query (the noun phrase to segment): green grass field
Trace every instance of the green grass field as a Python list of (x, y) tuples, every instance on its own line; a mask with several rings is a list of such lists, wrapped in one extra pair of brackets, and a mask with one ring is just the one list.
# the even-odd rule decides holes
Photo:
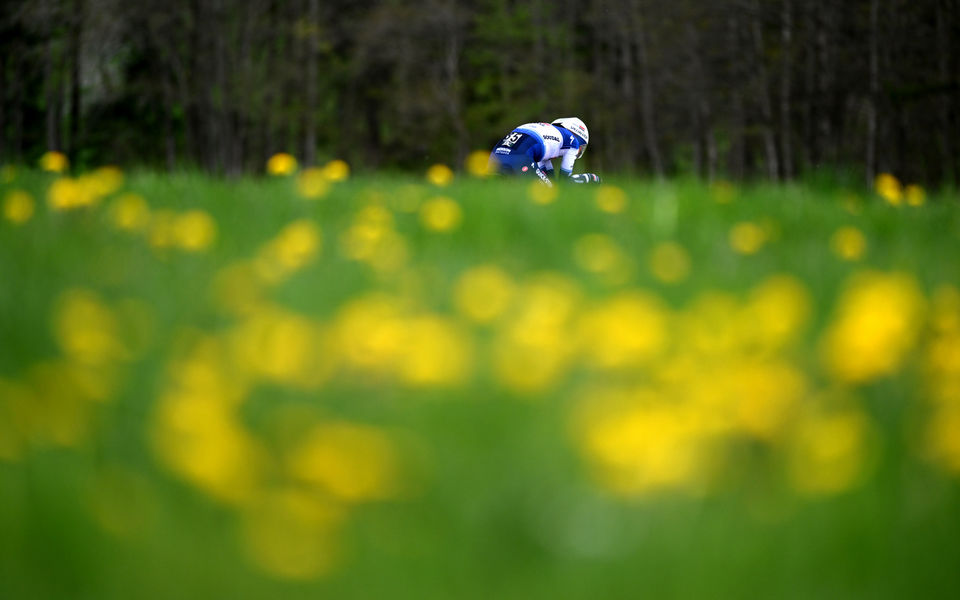
[(956, 193), (931, 194), (884, 180), (877, 191), (817, 183), (777, 185), (628, 180), (550, 190), (523, 182), (478, 179), (434, 169), (428, 177), (359, 175), (328, 167), (289, 175), (221, 181), (198, 175), (99, 170), (76, 178), (5, 167), (0, 188), (0, 598), (849, 598), (958, 597), (960, 582), (960, 207)]

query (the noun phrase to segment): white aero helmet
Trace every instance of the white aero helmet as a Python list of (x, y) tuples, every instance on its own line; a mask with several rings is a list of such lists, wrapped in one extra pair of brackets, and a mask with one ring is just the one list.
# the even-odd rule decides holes
[(582, 139), (583, 143), (578, 151), (577, 158), (582, 156), (589, 141), (589, 133), (587, 127), (581, 119), (576, 117), (565, 117), (554, 120), (552, 124), (561, 126), (573, 133)]

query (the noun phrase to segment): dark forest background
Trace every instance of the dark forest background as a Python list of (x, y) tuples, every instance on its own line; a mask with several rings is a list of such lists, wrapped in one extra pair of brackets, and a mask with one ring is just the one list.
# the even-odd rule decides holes
[(789, 179), (823, 166), (856, 173), (869, 181), (878, 171), (890, 171), (909, 181), (960, 182), (960, 0), (530, 0), (424, 0), (419, 2), (343, 0), (0, 0), (0, 162), (32, 162), (46, 149), (63, 150), (78, 165), (113, 163), (175, 168), (192, 166), (226, 175), (262, 169), (266, 156), (287, 150), (308, 164), (338, 156), (357, 168), (418, 168), (436, 161), (458, 166), (469, 151), (490, 146), (518, 123), (574, 115), (584, 118), (591, 130), (590, 166), (593, 171)]

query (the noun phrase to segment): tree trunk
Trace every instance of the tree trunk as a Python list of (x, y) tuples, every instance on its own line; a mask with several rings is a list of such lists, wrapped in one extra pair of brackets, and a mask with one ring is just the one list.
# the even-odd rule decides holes
[(754, 13), (751, 25), (754, 44), (754, 51), (756, 63), (756, 75), (758, 79), (760, 111), (763, 122), (763, 137), (766, 159), (767, 177), (771, 180), (776, 180), (779, 172), (777, 149), (773, 128), (773, 114), (768, 75), (764, 55), (764, 41), (761, 27), (759, 2), (755, 0), (753, 7)]
[(640, 73), (642, 119), (644, 128), (644, 138), (654, 174), (659, 178), (664, 177), (664, 168), (657, 140), (656, 117), (653, 99), (652, 80), (650, 72), (647, 41), (647, 35), (645, 30), (644, 15), (639, 14), (636, 30)]
[(455, 2), (451, 1), (444, 6), (448, 12), (447, 42), (445, 66), (445, 75), (448, 91), (446, 104), (456, 137), (455, 144), (455, 155), (456, 165), (462, 165), (466, 157), (469, 141), (465, 123), (463, 118), (462, 93), (462, 85), (460, 73), (460, 61), (462, 46), (462, 35), (460, 21)]
[(62, 98), (62, 80), (56, 54), (54, 50), (54, 41), (52, 37), (46, 43), (45, 66), (45, 114), (46, 130), (45, 141), (47, 150), (62, 150), (60, 125)]
[(70, 108), (68, 124), (68, 144), (66, 151), (70, 156), (75, 163), (79, 150), (79, 139), (81, 112), (81, 50), (84, 16), (84, 0), (74, 0), (70, 36)]
[(319, 98), (318, 93), (319, 45), (319, 33), (320, 19), (319, 0), (307, 0), (307, 19), (309, 30), (307, 34), (306, 54), (304, 80), (306, 106), (303, 112), (303, 128), (304, 132), (302, 157), (305, 164), (314, 164), (316, 160), (317, 132), (316, 127), (316, 112)]
[(783, 0), (781, 8), (781, 68), (780, 91), (780, 131), (782, 176), (784, 180), (792, 179), (794, 173), (792, 139), (792, 113), (791, 94), (793, 59), (793, 15), (792, 0)]
[(7, 112), (6, 108), (7, 104), (7, 87), (6, 83), (7, 79), (7, 54), (0, 51), (0, 164), (7, 162)]
[(877, 173), (877, 132), (879, 89), (879, 59), (878, 40), (879, 34), (878, 30), (879, 0), (871, 0), (870, 6), (869, 41), (869, 64), (868, 68), (869, 90), (867, 105), (867, 132), (865, 166), (866, 184), (872, 186)]

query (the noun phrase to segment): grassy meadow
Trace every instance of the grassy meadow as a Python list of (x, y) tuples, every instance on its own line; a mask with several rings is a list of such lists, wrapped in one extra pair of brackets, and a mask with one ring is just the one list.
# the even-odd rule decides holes
[(352, 174), (343, 162), (301, 169), (285, 154), (270, 159), (268, 176), (223, 180), (187, 173), (124, 172), (108, 167), (70, 176), (54, 154), (38, 169), (3, 167), (0, 182), (0, 598), (809, 598), (956, 597), (960, 592), (960, 205), (956, 192), (932, 193), (883, 175), (872, 190), (815, 182), (772, 185), (614, 179), (597, 186), (556, 186), (478, 177), (436, 165), (423, 176)]

